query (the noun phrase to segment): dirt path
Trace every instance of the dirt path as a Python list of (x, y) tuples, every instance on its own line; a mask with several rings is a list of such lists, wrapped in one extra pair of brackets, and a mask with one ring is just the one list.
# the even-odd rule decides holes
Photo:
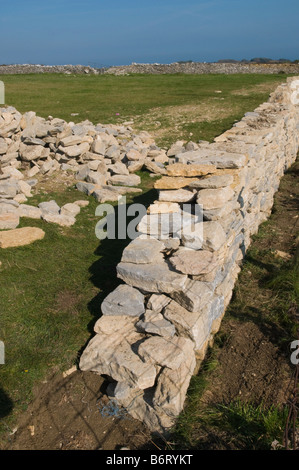
[[(282, 178), (280, 189), (276, 196), (275, 209), (267, 226), (251, 245), (251, 256), (249, 265), (245, 264), (236, 287), (234, 298), (229, 306), (219, 334), (223, 344), (216, 352), (217, 367), (210, 377), (209, 384), (201, 397), (202, 406), (220, 403), (229, 403), (237, 399), (269, 405), (285, 403), (287, 388), (292, 370), (283, 341), (286, 334), (283, 323), (275, 321), (275, 313), (277, 309), (277, 299), (273, 297), (273, 291), (266, 289), (261, 279), (266, 278), (274, 269), (269, 261), (278, 250), (288, 257), (294, 254), (296, 232), (299, 228), (298, 215), (299, 187), (298, 183), (299, 163)], [(163, 448), (163, 441), (152, 437), (148, 430), (139, 422), (124, 414), (108, 400), (105, 394), (107, 382), (95, 374), (76, 371), (66, 377), (54, 375), (36, 389), (32, 403), (22, 416), (14, 433), (7, 436), (7, 441), (1, 445), (5, 449), (48, 449), (52, 450), (93, 449), (113, 450), (127, 447), (132, 450), (143, 448), (150, 449)], [(241, 448), (224, 433), (199, 426), (195, 431), (194, 437), (198, 443), (198, 448), (214, 449)], [(253, 272), (254, 265), (258, 271)], [(266, 255), (261, 258), (262, 251)]]

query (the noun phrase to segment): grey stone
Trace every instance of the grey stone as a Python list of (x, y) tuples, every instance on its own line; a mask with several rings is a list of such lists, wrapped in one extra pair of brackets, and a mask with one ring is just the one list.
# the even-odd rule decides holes
[(144, 295), (138, 290), (130, 286), (126, 285), (120, 285), (112, 292), (106, 297), (101, 306), (101, 308), (103, 315), (122, 315), (138, 317), (142, 315), (145, 311), (144, 302)]
[(191, 312), (198, 312), (203, 310), (208, 302), (211, 298), (213, 294), (211, 287), (206, 283), (195, 280), (188, 280), (184, 288), (173, 292), (170, 295), (176, 302), (186, 309)]
[(142, 189), (140, 188), (131, 187), (121, 186), (117, 186), (105, 185), (104, 189), (108, 191), (111, 191), (120, 195), (123, 195), (129, 193), (142, 193)]
[(120, 315), (104, 315), (100, 317), (97, 321), (94, 326), (94, 331), (97, 333), (107, 335), (114, 334), (119, 332), (119, 334), (125, 336), (125, 335), (134, 331), (135, 325), (139, 318), (138, 316)]
[(191, 182), (189, 187), (193, 189), (217, 189), (219, 188), (228, 186), (232, 184), (234, 180), (233, 175), (227, 174), (223, 175), (214, 175), (209, 177), (201, 178), (196, 181)]
[(107, 167), (109, 171), (113, 174), (124, 175), (129, 175), (129, 171), (124, 163), (120, 162), (117, 162)]
[(49, 172), (53, 167), (53, 161), (49, 160), (51, 161), (46, 161), (40, 168), (40, 172), (43, 174), (45, 174)]
[(60, 213), (63, 215), (69, 215), (75, 217), (80, 213), (80, 206), (74, 203), (67, 203), (61, 207)]
[[(0, 214), (9, 213), (16, 213), (18, 212), (18, 208), (16, 206), (9, 204), (4, 203), (6, 202), (1, 202), (4, 200), (0, 200), (0, 210)], [(9, 201), (11, 200), (6, 200)], [(13, 202), (15, 202), (14, 200)]]
[(123, 335), (118, 331), (114, 334), (108, 335), (98, 334), (91, 340), (81, 356), (79, 366), (82, 371), (92, 371), (110, 376), (116, 381), (125, 382), (129, 385), (143, 390), (154, 386), (157, 370), (153, 364), (145, 363), (133, 350), (132, 345), (145, 338), (143, 334), (133, 332)]
[(106, 179), (105, 175), (99, 172), (93, 171), (89, 171), (86, 177), (86, 181), (99, 186), (103, 186), (106, 185)]
[(7, 212), (5, 213), (0, 214), (0, 230), (15, 229), (19, 224), (19, 215), (14, 212)]
[(40, 145), (44, 147), (45, 146), (45, 142), (42, 139), (30, 137), (25, 137), (23, 141), (25, 145)]
[(210, 272), (216, 267), (217, 263), (217, 259), (211, 251), (205, 250), (197, 250), (197, 251), (186, 248), (181, 248), (169, 258), (169, 261), (176, 270), (185, 274), (196, 275)]
[(106, 145), (100, 138), (96, 138), (98, 139), (95, 139), (91, 146), (91, 151), (97, 154), (101, 155), (105, 155)]
[(183, 408), (188, 387), (196, 366), (195, 354), (191, 353), (181, 365), (178, 369), (174, 370), (165, 367), (160, 373), (158, 377), (153, 399), (154, 406), (158, 409), (162, 409), (169, 416), (175, 418), (179, 415)]
[(170, 298), (163, 294), (152, 294), (149, 299), (147, 305), (148, 309), (149, 309), (156, 312), (161, 312), (162, 310), (171, 300)]
[(175, 190), (159, 190), (159, 201), (172, 202), (177, 202), (182, 203), (187, 202), (191, 202), (195, 199), (196, 193), (193, 192), (185, 189), (179, 189)]
[(198, 250), (202, 249), (204, 250), (217, 251), (225, 244), (226, 240), (226, 234), (223, 229), (219, 222), (214, 221), (205, 222), (196, 224), (194, 226), (186, 227), (178, 234), (181, 239), (184, 246), (191, 249)]
[(139, 176), (134, 174), (128, 175), (117, 175), (115, 174), (108, 178), (108, 183), (110, 184), (130, 186), (138, 186), (141, 182), (141, 180)]
[(194, 346), (193, 342), (187, 338), (178, 336), (175, 336), (171, 338), (167, 338), (158, 336), (151, 336), (140, 343), (138, 350), (138, 354), (145, 362), (167, 367), (175, 370), (179, 368), (183, 362), (185, 362), (189, 355), (193, 354)]
[(164, 248), (164, 244), (156, 239), (148, 239), (136, 238), (124, 249), (121, 260), (122, 262), (129, 263), (143, 264), (152, 263), (162, 262), (164, 258), (161, 252)]
[(75, 217), (69, 215), (61, 214), (55, 214), (50, 212), (48, 213), (42, 214), (42, 219), (49, 223), (54, 223), (59, 225), (63, 227), (66, 226), (73, 226), (76, 221)]
[(79, 135), (71, 135), (64, 138), (59, 141), (59, 145), (62, 145), (63, 147), (67, 147), (76, 145), (81, 144), (82, 140), (82, 137)]
[(117, 265), (117, 276), (130, 285), (141, 289), (146, 292), (161, 293), (170, 293), (185, 286), (187, 280), (187, 276), (179, 273), (170, 268), (167, 262), (152, 264), (144, 264), (122, 263), (122, 262)]
[(101, 189), (94, 189), (92, 192), (93, 197), (99, 202), (102, 203), (104, 203), (108, 201), (112, 202), (117, 201), (121, 198), (120, 194), (117, 192), (110, 191), (105, 188)]
[(206, 208), (203, 212), (203, 215), (204, 219), (210, 221), (214, 220), (218, 220), (226, 217), (233, 213), (240, 206), (238, 202), (233, 200), (226, 203), (221, 207), (217, 209), (207, 210)]
[(196, 223), (197, 217), (185, 211), (179, 211), (181, 212), (159, 213), (154, 213), (146, 214), (141, 220), (137, 227), (138, 231), (143, 234), (147, 234), (153, 237), (158, 237), (162, 239), (166, 238), (168, 239), (170, 235), (174, 235), (176, 237), (179, 232), (184, 228)]
[(50, 201), (39, 203), (38, 207), (41, 209), (42, 213), (43, 216), (47, 214), (53, 214), (58, 215), (60, 212), (60, 208), (56, 202), (55, 200), (52, 200)]
[(4, 139), (0, 139), (0, 155), (6, 154), (8, 147), (8, 146)]
[(220, 169), (239, 168), (243, 167), (246, 163), (246, 156), (242, 154), (223, 152), (223, 151), (208, 149), (200, 149), (195, 151), (181, 153), (176, 155), (176, 161), (181, 163), (185, 163), (210, 164), (215, 166)]
[(15, 197), (18, 191), (18, 186), (17, 182), (0, 182), (0, 197), (4, 197), (13, 198)]
[(23, 193), (26, 197), (31, 197), (31, 186), (29, 184), (22, 180), (19, 180), (18, 182), (19, 192)]
[(174, 326), (168, 321), (164, 318), (162, 314), (149, 310), (147, 310), (145, 314), (143, 319), (136, 323), (136, 327), (137, 329), (151, 334), (155, 334), (159, 336), (170, 338), (174, 336), (176, 331)]
[(33, 206), (24, 204), (20, 204), (17, 210), (18, 213), (20, 217), (24, 217), (36, 219), (40, 219), (42, 214), (42, 210), (40, 208)]
[(45, 149), (44, 146), (40, 145), (26, 145), (22, 143), (20, 146), (20, 158), (25, 161), (30, 161), (39, 159), (48, 155), (49, 155), (49, 149)]
[(185, 150), (184, 147), (184, 141), (177, 141), (171, 146), (167, 152), (167, 156), (170, 157), (178, 155), (176, 154), (180, 154)]
[(80, 181), (76, 184), (76, 188), (80, 191), (88, 195), (91, 195), (94, 191), (96, 188), (94, 184), (88, 183), (81, 181)]
[(181, 306), (173, 300), (168, 304), (163, 313), (165, 318), (169, 320), (176, 328), (178, 334), (191, 339), (194, 343), (195, 351), (199, 351), (202, 347), (209, 337), (210, 333), (211, 321), (209, 321), (207, 317), (203, 311), (199, 312), (190, 312), (186, 309)]
[(229, 187), (224, 188), (216, 189), (204, 189), (199, 191), (197, 198), (197, 203), (203, 206), (203, 210), (219, 209), (227, 203), (234, 195), (234, 190)]

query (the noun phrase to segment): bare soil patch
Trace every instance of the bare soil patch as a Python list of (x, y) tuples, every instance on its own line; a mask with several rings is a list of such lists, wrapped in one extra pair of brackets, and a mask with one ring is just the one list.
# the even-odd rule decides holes
[(23, 450), (116, 450), (122, 447), (128, 447), (133, 450), (145, 445), (150, 440), (150, 433), (140, 422), (136, 421), (113, 406), (109, 401), (104, 393), (107, 383), (103, 378), (93, 373), (77, 371), (66, 377), (56, 373), (36, 389), (34, 399), (20, 420), (14, 434), (9, 436), (4, 449)]

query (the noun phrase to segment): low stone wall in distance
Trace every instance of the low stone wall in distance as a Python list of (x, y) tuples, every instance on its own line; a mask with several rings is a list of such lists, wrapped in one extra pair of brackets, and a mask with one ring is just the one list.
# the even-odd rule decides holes
[(276, 63), (269, 64), (247, 63), (222, 63), (192, 62), (175, 62), (169, 64), (147, 63), (133, 63), (129, 65), (98, 67), (94, 67), (82, 65), (58, 65), (22, 64), (4, 64), (0, 65), (0, 74), (45, 74), (52, 73), (79, 74), (96, 75), (105, 73), (115, 75), (138, 74), (174, 74), (178, 73), (189, 74), (299, 74), (299, 64), (293, 63)]
[[(175, 154), (176, 163), (167, 166), (167, 174), (155, 183), (159, 196), (138, 225), (140, 235), (127, 246), (117, 267), (118, 276), (123, 282), (101, 303), (102, 316), (95, 324), (95, 334), (81, 356), (80, 369), (109, 375), (115, 381), (107, 387), (109, 395), (131, 415), (142, 421), (153, 431), (165, 432), (171, 428), (183, 407), (190, 380), (219, 327), (233, 291), (234, 285), (251, 238), (258, 230), (259, 225), (270, 216), (273, 199), (285, 170), (295, 161), (298, 149), (299, 107), (298, 103), (299, 79), (293, 78), (278, 87), (267, 102), (262, 104), (253, 112), (247, 113), (242, 120), (211, 143), (203, 142), (195, 149)], [(197, 215), (198, 206), (203, 208), (203, 223)]]
[(131, 65), (117, 66), (113, 66), (106, 69), (104, 73), (117, 75), (134, 74), (174, 74), (178, 73), (189, 74), (280, 74), (299, 74), (299, 64), (287, 63), (266, 64), (250, 63), (223, 63), (193, 62), (176, 62), (169, 64), (160, 64), (156, 63), (144, 64), (132, 63)]

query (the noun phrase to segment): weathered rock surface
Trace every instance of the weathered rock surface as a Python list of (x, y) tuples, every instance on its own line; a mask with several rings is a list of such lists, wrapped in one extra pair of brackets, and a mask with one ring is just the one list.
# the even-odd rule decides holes
[(0, 214), (0, 230), (13, 229), (15, 229), (19, 224), (19, 215), (14, 212), (6, 212), (8, 213), (4, 213)]
[(170, 263), (176, 270), (185, 274), (194, 275), (201, 274), (209, 272), (217, 266), (217, 260), (213, 253), (207, 250), (199, 250), (195, 251), (190, 249), (180, 248), (174, 255), (169, 258)]
[[(175, 163), (167, 168), (167, 175), (173, 177), (195, 177), (210, 174), (216, 172), (216, 167), (213, 165), (187, 164), (179, 163)], [(189, 183), (193, 182), (191, 179)], [(198, 180), (193, 180), (196, 181)]]
[(144, 295), (138, 290), (130, 286), (126, 285), (120, 285), (111, 293), (106, 297), (101, 306), (101, 308), (103, 315), (112, 315), (116, 316), (123, 315), (136, 317), (140, 317), (145, 311), (144, 304)]
[(124, 250), (123, 252), (121, 261), (125, 263), (134, 263), (139, 264), (156, 263), (163, 262), (164, 258), (162, 253), (161, 253), (164, 248), (164, 244), (162, 242), (155, 239), (147, 239), (137, 238), (130, 243)]
[(215, 189), (204, 189), (199, 191), (197, 197), (197, 203), (203, 206), (204, 211), (205, 210), (218, 209), (222, 207), (226, 203), (234, 196), (234, 190), (228, 187), (227, 188)]
[(26, 227), (22, 228), (18, 228), (18, 229), (0, 232), (0, 248), (9, 248), (27, 245), (33, 243), (34, 241), (43, 239), (45, 235), (44, 231), (38, 228), (34, 227)]
[(159, 201), (168, 202), (177, 202), (179, 203), (190, 202), (194, 200), (196, 196), (195, 192), (184, 189), (179, 189), (177, 190), (160, 190), (159, 193)]
[(40, 208), (33, 206), (25, 204), (20, 204), (18, 208), (17, 207), (17, 212), (19, 216), (20, 217), (24, 217), (36, 219), (40, 219), (42, 215), (42, 211)]
[(144, 315), (144, 318), (136, 324), (136, 328), (141, 331), (147, 333), (155, 334), (159, 336), (170, 338), (174, 336), (176, 331), (174, 325), (165, 319), (162, 314), (149, 310), (147, 310)]
[(179, 368), (183, 362), (185, 362), (189, 355), (194, 354), (193, 349), (193, 343), (185, 337), (175, 336), (171, 338), (167, 338), (158, 336), (151, 336), (139, 344), (138, 351), (138, 355), (146, 362), (168, 367), (175, 370)]
[(61, 214), (57, 214), (49, 212), (47, 213), (42, 214), (42, 219), (47, 222), (50, 223), (54, 223), (63, 227), (68, 227), (74, 225), (76, 221), (75, 217), (71, 215)]
[(132, 344), (137, 343), (145, 337), (134, 331), (125, 335), (120, 335), (119, 332), (110, 335), (97, 335), (91, 340), (81, 356), (80, 363), (80, 369), (86, 371), (93, 371), (99, 374), (105, 374), (120, 382), (126, 382), (133, 387), (136, 387), (143, 390), (152, 387), (154, 384), (157, 373), (157, 369), (153, 364), (145, 363), (132, 349)]
[(124, 263), (122, 262), (117, 265), (117, 276), (129, 285), (142, 289), (146, 292), (161, 293), (170, 293), (179, 288), (184, 286), (187, 280), (187, 276), (170, 269), (169, 265), (165, 262), (153, 264), (142, 264)]
[(197, 180), (190, 183), (189, 187), (193, 189), (216, 189), (229, 186), (233, 183), (234, 179), (233, 175), (227, 174), (223, 175), (214, 175), (209, 177), (197, 179)]
[(164, 190), (168, 189), (172, 190), (173, 189), (178, 189), (183, 188), (189, 186), (189, 184), (197, 180), (194, 178), (177, 177), (163, 176), (162, 178), (155, 182), (155, 186), (154, 184), (155, 189), (164, 189)]

